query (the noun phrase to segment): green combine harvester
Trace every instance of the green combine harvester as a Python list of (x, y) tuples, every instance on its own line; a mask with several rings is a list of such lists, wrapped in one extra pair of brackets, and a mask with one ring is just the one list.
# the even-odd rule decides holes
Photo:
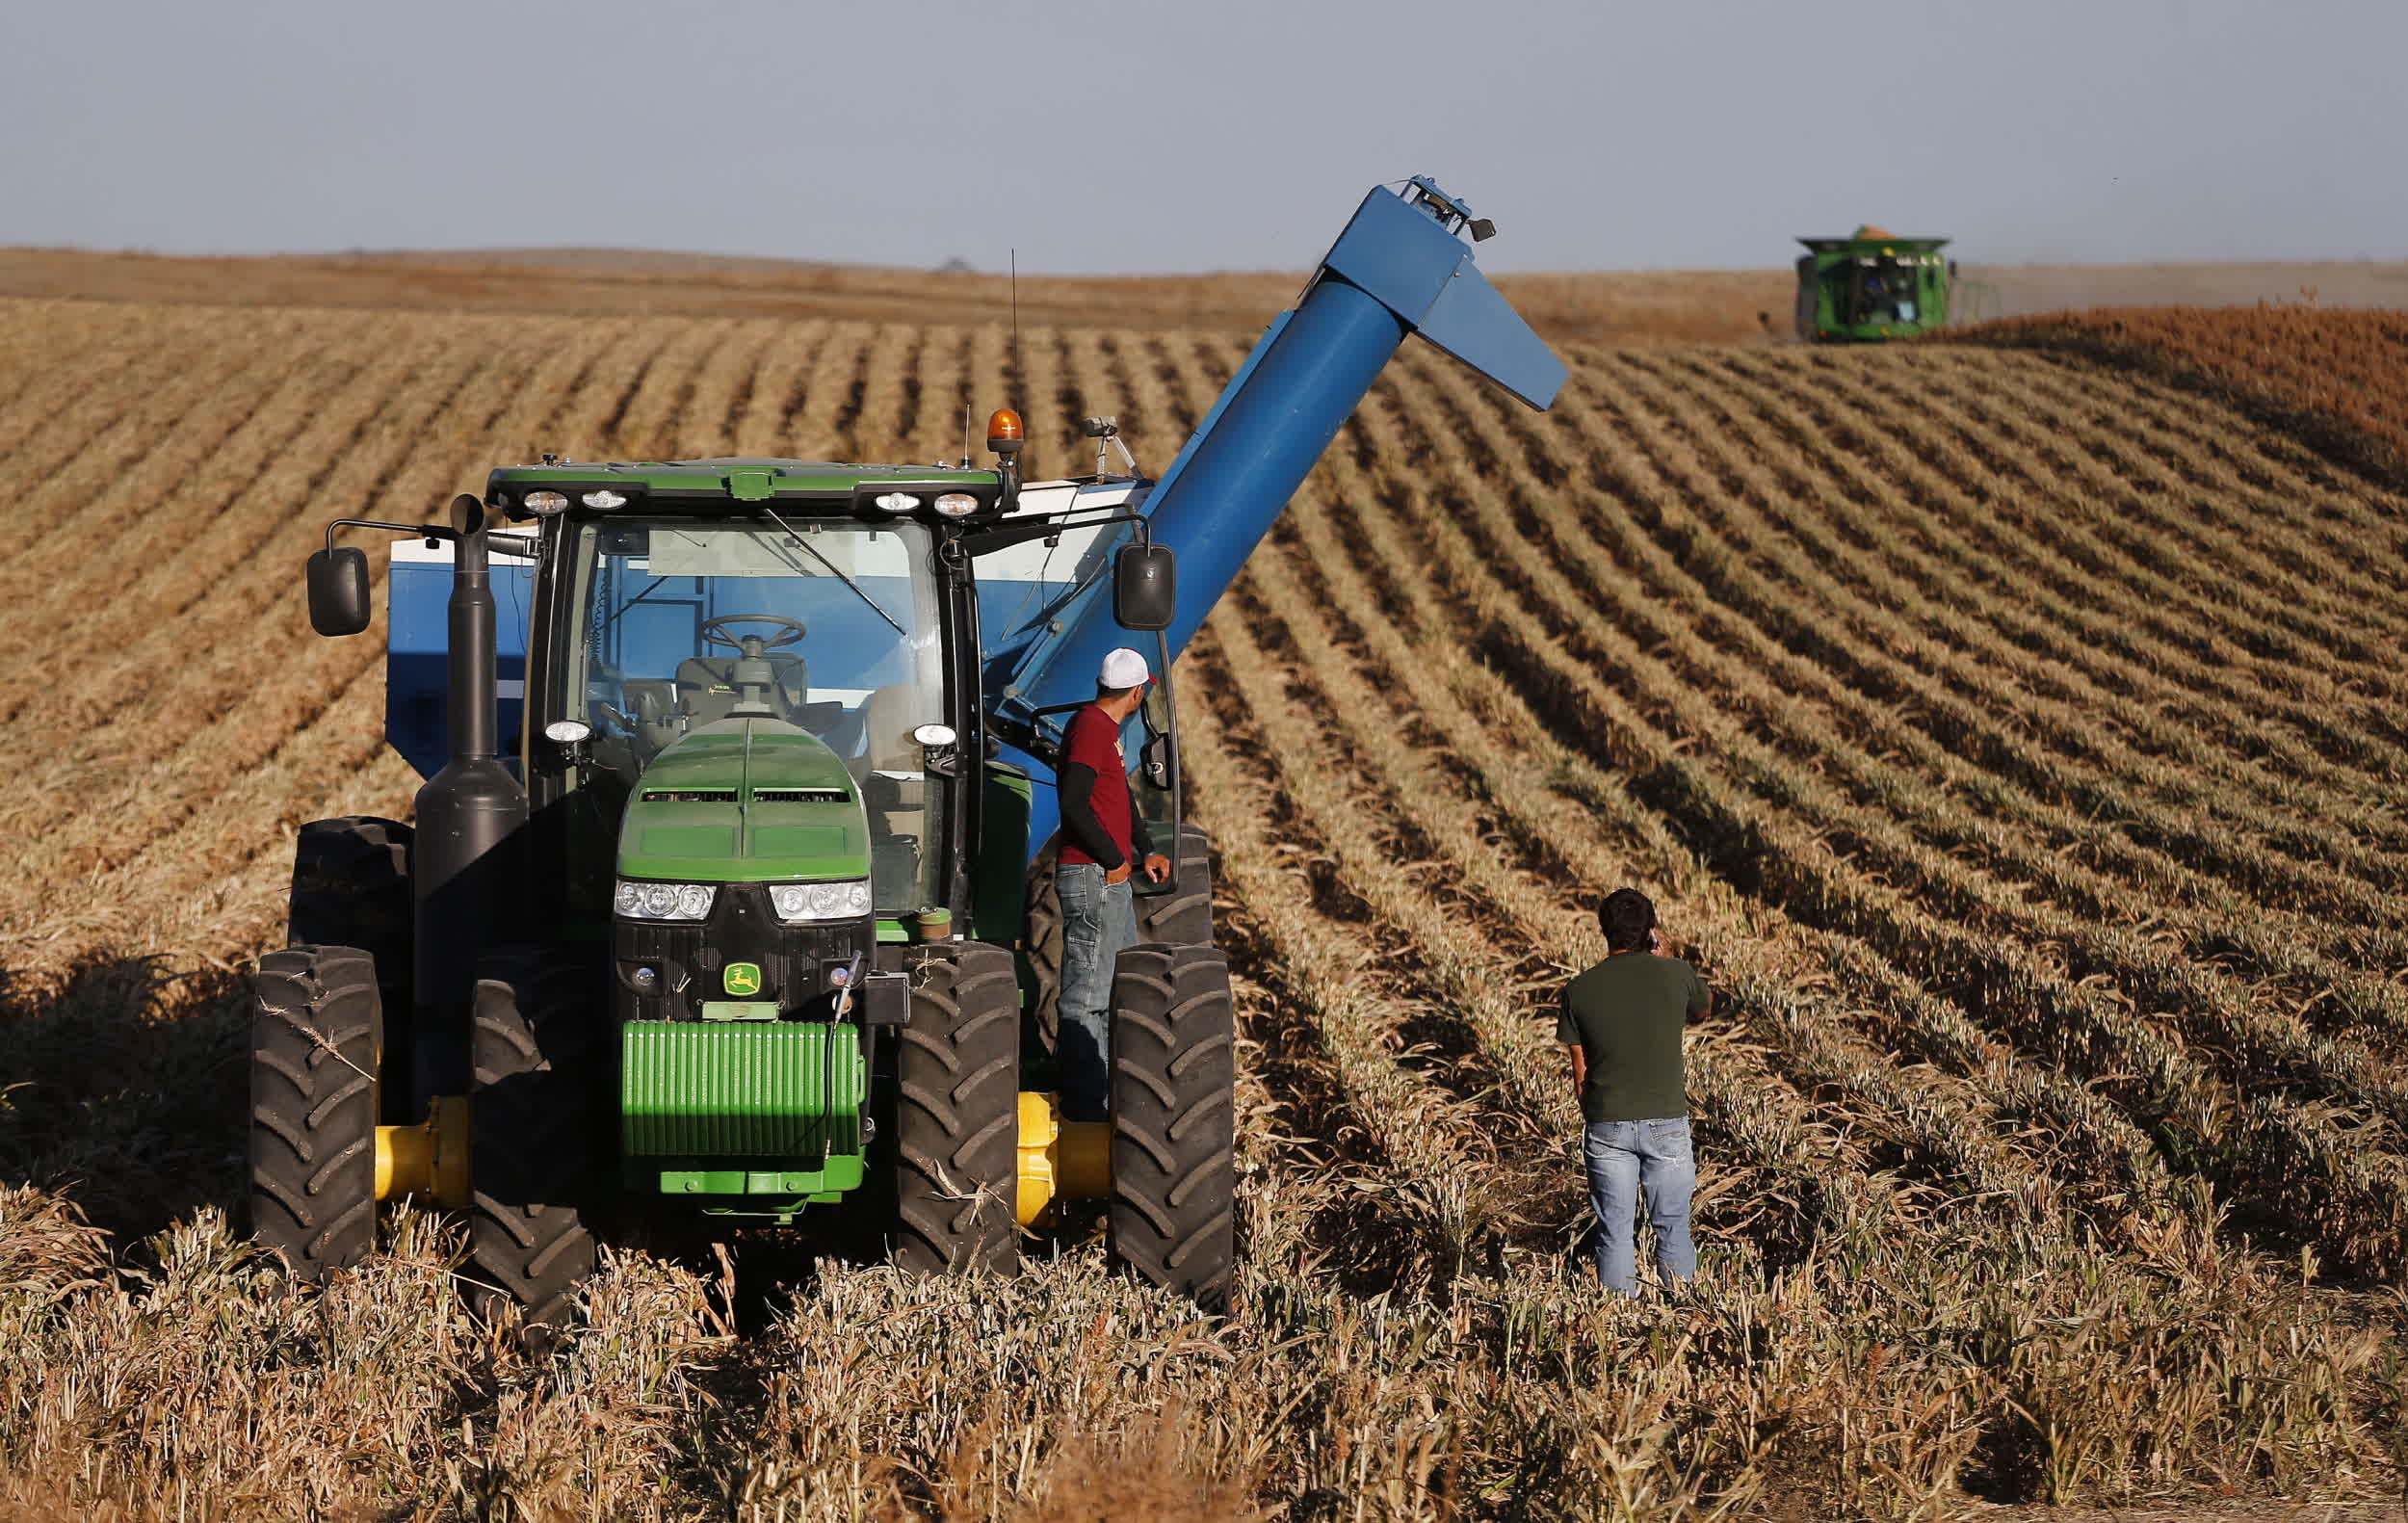
[(1898, 237), (1873, 225), (1863, 225), (1847, 238), (1799, 238), (1809, 251), (1797, 260), (1796, 326), (1799, 338), (1808, 342), (1879, 342), (1932, 330), (1949, 324), (1956, 266), (1938, 252), (1950, 240), (1931, 237)]
[[(1280, 315), (1161, 479), (1103, 473), (1112, 419), (1086, 419), (1096, 475), (1024, 482), (1023, 421), (1008, 408), (989, 419), (991, 464), (877, 465), (763, 457), (504, 466), (439, 522), (336, 521), (307, 566), (310, 620), (322, 635), (355, 635), (371, 623), (369, 564), (338, 529), (392, 534), (386, 738), (426, 777), (411, 823), (358, 817), (310, 822), (298, 832), (288, 946), (263, 959), (253, 1025), (249, 1184), (253, 1233), (309, 1280), (352, 1266), (375, 1247), (380, 1201), (405, 1196), (465, 1213), (480, 1305), (548, 1327), (569, 1316), (601, 1235), (617, 1229), (790, 1232), (875, 1248), (915, 1273), (1013, 1272), (1020, 1231), (1069, 1198), (1106, 1203), (1112, 1255), (1139, 1278), (1210, 1305), (1225, 1297), (1236, 1258), (1235, 1036), (1226, 961), (1213, 941), (1210, 843), (1184, 817), (1172, 663), (1400, 344), (1417, 333), (1542, 408), (1565, 372), (1471, 261), (1492, 225), (1424, 178), (1369, 194), (1292, 311)], [(1121, 732), (1133, 803), (1175, 871), (1139, 889), (1139, 941), (1112, 970), (1108, 1116), (1064, 1116), (1049, 1052), (1060, 961), (1055, 770), (1069, 715), (1094, 697), (1102, 657), (1131, 643), (1158, 678)]]

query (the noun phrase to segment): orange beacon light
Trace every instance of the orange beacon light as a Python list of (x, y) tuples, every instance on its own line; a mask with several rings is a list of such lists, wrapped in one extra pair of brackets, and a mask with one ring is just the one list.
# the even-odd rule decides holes
[(1001, 455), (1015, 455), (1022, 449), (1025, 441), (1025, 433), (1022, 419), (1016, 411), (1008, 408), (999, 408), (990, 415), (987, 430), (987, 447), (991, 452)]

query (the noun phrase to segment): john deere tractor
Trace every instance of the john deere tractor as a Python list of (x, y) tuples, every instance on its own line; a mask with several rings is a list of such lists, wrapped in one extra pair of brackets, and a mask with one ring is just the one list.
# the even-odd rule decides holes
[[(355, 635), (371, 622), (368, 557), (337, 531), (393, 534), (387, 739), (427, 775), (411, 824), (355, 817), (309, 823), (297, 840), (290, 943), (261, 965), (251, 1070), (250, 1193), (254, 1230), (306, 1278), (346, 1268), (374, 1247), (380, 1201), (405, 1195), (467, 1213), (482, 1300), (547, 1326), (566, 1316), (605, 1222), (833, 1233), (875, 1243), (915, 1272), (1014, 1271), (1019, 1230), (1066, 1198), (1105, 1201), (1112, 1253), (1143, 1279), (1213, 1304), (1234, 1269), (1233, 1036), (1227, 967), (1212, 937), (1209, 845), (1183, 818), (1171, 663), (1387, 358), (1415, 330), (1543, 407), (1564, 371), (1477, 272), (1466, 241), (1490, 229), (1429, 181), (1370, 194), (1292, 312), (1281, 315), (1165, 476), (1096, 475), (1023, 483), (1020, 417), (999, 410), (988, 427), (993, 464), (922, 468), (768, 459), (541, 463), (498, 469), (437, 523), (335, 521), (308, 566), (310, 619), (322, 635)], [(1051, 771), (1069, 713), (1091, 696), (1102, 653), (1135, 643), (1160, 676), (1123, 733), (1134, 803), (1177, 858), (1169, 882), (1139, 885), (1140, 945), (1119, 957), (1112, 986), (1109, 1119), (1064, 1120), (1049, 1091), (1058, 914), (1049, 898), (1059, 816)], [(1086, 420), (1100, 452), (1116, 427)]]

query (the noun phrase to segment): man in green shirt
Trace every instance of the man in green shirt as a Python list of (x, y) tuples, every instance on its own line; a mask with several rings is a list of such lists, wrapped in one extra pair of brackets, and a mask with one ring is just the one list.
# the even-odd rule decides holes
[(1690, 1279), (1696, 1268), (1689, 1229), (1689, 1206), (1696, 1177), (1688, 1117), (1682, 1042), (1686, 1022), (1711, 1011), (1711, 995), (1688, 963), (1660, 955), (1654, 905), (1636, 889), (1620, 888), (1604, 898), (1597, 912), (1610, 955), (1565, 986), (1557, 1038), (1567, 1047), (1584, 1118), (1584, 1157), (1592, 1204), (1599, 1220), (1598, 1274), (1607, 1291), (1636, 1294), (1635, 1221), (1642, 1187), (1655, 1235), (1657, 1272), (1666, 1287)]

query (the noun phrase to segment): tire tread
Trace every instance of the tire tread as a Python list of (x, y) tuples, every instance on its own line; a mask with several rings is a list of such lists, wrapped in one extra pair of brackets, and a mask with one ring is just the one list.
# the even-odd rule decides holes
[(892, 1258), (906, 1271), (923, 1274), (958, 1273), (977, 1268), (1007, 1275), (1017, 1272), (1017, 1118), (1020, 1056), (1019, 990), (1012, 955), (1007, 948), (979, 941), (914, 951), (910, 1020), (895, 1046), (895, 1068), (880, 1146), (881, 1169), (892, 1195)]
[(248, 1197), (252, 1235), (281, 1257), (296, 1277), (315, 1283), (356, 1264), (374, 1250), (376, 1230), (375, 1136), (379, 1099), (376, 1083), (382, 1011), (373, 960), (366, 951), (351, 946), (307, 944), (271, 952), (256, 974), (251, 1041)]
[(484, 959), (476, 988), (472, 1035), (472, 1156), (471, 1257), (483, 1282), (471, 1292), (479, 1311), (490, 1321), (515, 1302), (531, 1345), (540, 1347), (572, 1318), (575, 1294), (594, 1270), (595, 1245), (584, 1215), (600, 1165), (597, 1031), (603, 1029), (600, 974), (592, 957), (554, 945), (502, 948)]
[(1210, 945), (1148, 943), (1122, 953), (1115, 969), (1112, 1039), (1112, 1244), (1115, 1259), (1148, 1282), (1191, 1297), (1211, 1310), (1225, 1305), (1235, 1263), (1234, 1023), (1225, 955)]

